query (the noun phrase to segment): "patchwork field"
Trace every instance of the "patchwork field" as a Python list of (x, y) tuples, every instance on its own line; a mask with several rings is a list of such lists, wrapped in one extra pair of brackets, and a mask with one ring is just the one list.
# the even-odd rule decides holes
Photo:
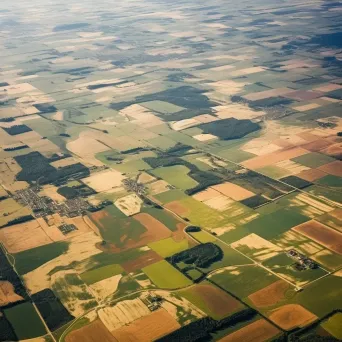
[(262, 342), (271, 339), (280, 333), (280, 330), (275, 327), (265, 320), (261, 319), (254, 322), (219, 340), (221, 342), (232, 342), (236, 341), (257, 342)]
[(296, 327), (302, 327), (306, 326), (317, 319), (317, 316), (316, 316), (302, 306), (295, 304), (289, 304), (281, 307), (275, 310), (270, 314), (269, 319), (282, 328), (286, 330), (290, 330)]
[(112, 333), (116, 341), (122, 342), (129, 341), (138, 341), (147, 342), (155, 340), (172, 332), (180, 327), (179, 323), (164, 309), (160, 309), (144, 317), (139, 319), (128, 325), (119, 329), (113, 331)]
[(342, 255), (342, 234), (318, 222), (314, 221), (310, 221), (303, 224), (297, 226), (292, 229), (297, 232), (298, 232), (315, 241), (337, 253)]
[(237, 311), (242, 309), (244, 306), (237, 300), (218, 288), (214, 286), (209, 283), (203, 283), (205, 284), (195, 285), (188, 289), (179, 291), (178, 294), (191, 302), (204, 312), (209, 316), (217, 320), (222, 319), (227, 316)]
[(156, 263), (143, 268), (143, 272), (147, 275), (156, 286), (160, 288), (171, 289), (175, 289), (184, 287), (188, 286), (193, 283), (181, 273), (168, 263), (168, 262), (164, 260)]

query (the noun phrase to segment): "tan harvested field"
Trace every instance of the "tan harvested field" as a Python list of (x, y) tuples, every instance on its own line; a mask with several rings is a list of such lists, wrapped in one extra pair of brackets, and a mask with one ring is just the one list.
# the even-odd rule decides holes
[(262, 67), (250, 67), (248, 68), (242, 69), (231, 72), (230, 75), (235, 77), (248, 75), (265, 71), (266, 70)]
[(180, 216), (181, 216), (189, 212), (189, 210), (178, 202), (179, 201), (175, 201), (168, 203), (164, 206), (168, 209)]
[(218, 139), (218, 137), (214, 135), (210, 134), (201, 134), (193, 136), (193, 138), (199, 141), (203, 142), (210, 141), (216, 139)]
[(203, 203), (215, 210), (220, 211), (225, 211), (229, 209), (235, 202), (230, 198), (226, 196), (222, 195), (221, 195), (214, 198), (208, 199), (210, 200), (203, 201)]
[(192, 118), (190, 119), (186, 119), (175, 122), (170, 125), (172, 129), (176, 131), (180, 131), (185, 129), (188, 128), (201, 124), (201, 122), (196, 120)]
[(285, 149), (262, 156), (258, 156), (243, 162), (241, 164), (246, 167), (251, 169), (255, 169), (274, 164), (280, 162), (284, 160), (291, 159), (308, 153), (308, 151), (302, 148), (298, 147), (292, 147), (294, 148)]
[(13, 285), (8, 281), (0, 281), (0, 306), (4, 306), (24, 299), (24, 298), (15, 293)]
[[(98, 166), (104, 165), (94, 157), (96, 153), (107, 151), (109, 150), (109, 147), (94, 139), (90, 137), (84, 136), (77, 139), (71, 142), (67, 143), (66, 148), (71, 152), (75, 154), (88, 162)], [(85, 150), (84, 146), (88, 146)]]
[(319, 179), (327, 175), (326, 173), (318, 169), (311, 169), (300, 172), (296, 176), (301, 178), (307, 181), (311, 182)]
[(200, 123), (207, 123), (219, 120), (220, 119), (215, 116), (208, 114), (202, 114), (200, 115), (193, 117), (195, 120), (202, 122)]
[(36, 219), (26, 222), (11, 226), (0, 230), (0, 240), (5, 246), (9, 253), (16, 253), (37, 247), (49, 244), (53, 242), (45, 233)]
[(138, 182), (138, 183), (145, 184), (149, 183), (155, 180), (156, 178), (152, 176), (145, 172), (143, 172), (139, 175)]
[(286, 282), (282, 280), (278, 280), (270, 285), (248, 296), (248, 297), (255, 307), (262, 308), (271, 306), (275, 305), (281, 301), (285, 299), (285, 292), (289, 289), (290, 285)]
[(301, 164), (295, 162), (291, 160), (283, 160), (283, 161), (276, 163), (275, 166), (278, 167), (282, 168), (289, 172), (289, 174), (296, 175), (301, 172), (306, 171), (311, 169)]
[(149, 342), (153, 341), (174, 331), (180, 328), (180, 324), (163, 308), (149, 314), (149, 315), (135, 321), (129, 325), (116, 330), (111, 332), (118, 342)]
[(252, 258), (261, 261), (266, 260), (276, 255), (281, 251), (280, 247), (272, 243), (253, 233), (249, 235), (233, 243), (232, 242), (232, 247), (243, 252), (247, 249), (253, 254)]
[(128, 273), (134, 272), (143, 268), (144, 267), (148, 266), (162, 260), (163, 258), (153, 250), (151, 250), (135, 259), (127, 261), (121, 264), (124, 270)]
[(163, 180), (158, 180), (154, 182), (149, 184), (148, 187), (152, 195), (156, 195), (167, 191), (170, 190), (171, 186), (170, 184)]
[[(51, 277), (51, 285), (49, 286), (60, 299), (63, 304), (66, 308), (73, 316), (77, 317), (83, 314), (87, 311), (87, 306), (95, 301), (96, 304), (95, 298), (90, 290), (90, 288), (85, 285), (77, 273), (73, 270), (69, 270), (65, 271), (61, 271), (54, 273)], [(68, 279), (72, 278), (72, 280)]]
[(281, 150), (281, 147), (266, 140), (258, 139), (253, 139), (252, 141), (246, 144), (241, 148), (243, 151), (251, 153), (260, 156), (266, 155), (276, 151)]
[(340, 161), (334, 161), (334, 162), (327, 164), (324, 165), (318, 168), (319, 169), (322, 171), (326, 172), (326, 173), (340, 177), (342, 177), (342, 162)]
[(216, 197), (221, 196), (221, 193), (217, 191), (212, 188), (207, 188), (207, 189), (197, 193), (194, 195), (192, 197), (197, 200), (202, 202), (205, 201), (209, 200)]
[(336, 90), (342, 89), (342, 86), (338, 84), (328, 83), (328, 84), (321, 86), (318, 87), (313, 89), (314, 91), (323, 92), (330, 92)]
[(69, 166), (74, 164), (78, 162), (78, 161), (73, 158), (73, 157), (69, 157), (67, 158), (61, 159), (51, 163), (49, 164), (56, 168), (59, 168)]
[(103, 300), (107, 297), (113, 294), (114, 294), (117, 289), (122, 276), (123, 275), (119, 274), (102, 280), (90, 285), (92, 292), (98, 301), (102, 301)]
[(240, 120), (243, 119), (254, 119), (265, 114), (264, 113), (263, 111), (256, 111), (250, 108), (246, 105), (237, 103), (232, 103), (230, 104), (224, 105), (213, 107), (213, 108), (216, 112), (216, 116), (221, 119), (231, 118), (235, 118)]
[(44, 196), (46, 196), (59, 203), (65, 202), (66, 200), (66, 198), (61, 195), (57, 192), (58, 188), (56, 186), (52, 185), (44, 185), (42, 188), (41, 193), (40, 191), (39, 195)]
[(260, 342), (267, 341), (281, 332), (277, 328), (270, 323), (263, 319), (260, 319), (242, 328), (231, 334), (230, 334), (219, 340), (219, 342)]
[(79, 329), (73, 331), (66, 336), (65, 341), (68, 342), (99, 342), (97, 341), (106, 342), (118, 342), (113, 336), (106, 328), (100, 320), (97, 320)]
[(98, 311), (98, 315), (100, 319), (109, 331), (113, 332), (112, 331), (132, 322), (140, 318), (150, 314), (150, 311), (140, 298), (138, 298), (131, 300), (124, 300), (120, 302), (113, 306), (109, 306), (102, 308)]
[(143, 201), (135, 194), (131, 194), (121, 198), (114, 202), (115, 206), (120, 210), (127, 216), (131, 216), (136, 214), (140, 212)]
[[(78, 261), (82, 261), (92, 256), (97, 254), (102, 253), (95, 245), (103, 240), (93, 232), (88, 232), (74, 237), (68, 240), (69, 244), (69, 248), (67, 252), (52, 260), (46, 263), (34, 270), (24, 275), (24, 279), (27, 287), (32, 293), (35, 293), (46, 288), (50, 287), (51, 278), (49, 274), (55, 267), (62, 266), (67, 266), (73, 262)], [(83, 271), (82, 269), (78, 271), (81, 273)]]
[(321, 105), (317, 103), (311, 103), (309, 104), (296, 106), (292, 107), (292, 108), (296, 110), (296, 111), (303, 112), (317, 108), (319, 108)]
[(296, 304), (287, 304), (273, 311), (272, 312), (269, 317), (270, 320), (283, 329), (290, 330), (296, 327), (302, 327), (306, 326), (316, 320), (318, 317), (300, 305)]
[(246, 199), (251, 197), (255, 195), (254, 193), (237, 185), (233, 183), (227, 182), (225, 182), (225, 183), (213, 186), (211, 188), (236, 201), (238, 201)]
[(338, 232), (333, 229), (326, 226), (316, 221), (312, 220), (311, 221), (304, 223), (291, 229), (300, 233), (324, 246), (333, 251), (337, 253), (342, 255), (342, 233)]
[(84, 178), (82, 181), (97, 192), (100, 192), (112, 189), (113, 188), (121, 186), (122, 182), (122, 180), (126, 178), (123, 174), (117, 171), (113, 170), (104, 170), (106, 171), (99, 172), (94, 174), (87, 178)]

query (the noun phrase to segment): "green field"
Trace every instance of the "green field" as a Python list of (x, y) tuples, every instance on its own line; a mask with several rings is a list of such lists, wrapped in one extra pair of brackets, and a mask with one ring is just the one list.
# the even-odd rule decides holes
[(334, 161), (337, 160), (324, 154), (319, 153), (315, 152), (313, 152), (291, 159), (291, 160), (302, 165), (312, 168), (315, 168)]
[(15, 259), (16, 263), (15, 266), (18, 273), (23, 275), (37, 268), (47, 262), (55, 258), (56, 258), (64, 253), (68, 250), (69, 243), (63, 241), (61, 242), (57, 242), (35, 248), (18, 253), (14, 254)]
[(342, 340), (342, 313), (337, 313), (325, 321), (321, 323), (321, 326), (333, 336), (338, 339), (341, 340)]
[(167, 150), (172, 147), (176, 145), (177, 142), (165, 136), (158, 136), (158, 137), (147, 140), (149, 141), (147, 142), (157, 149)]
[(187, 233), (190, 235), (194, 238), (201, 243), (213, 242), (217, 240), (214, 236), (207, 232), (202, 230), (203, 231)]
[(274, 179), (279, 179), (290, 175), (290, 172), (289, 172), (285, 169), (278, 167), (274, 165), (269, 165), (271, 166), (266, 166), (262, 168), (256, 169), (258, 172)]
[(20, 304), (10, 308), (4, 310), (4, 314), (14, 329), (16, 334), (20, 340), (24, 340), (41, 336), (47, 334), (44, 326), (36, 311), (31, 303), (27, 302), (27, 303)]
[(340, 255), (334, 252), (327, 250), (323, 250), (311, 256), (311, 257), (325, 268), (326, 268), (332, 271), (339, 269), (342, 267), (342, 255)]
[(81, 279), (88, 285), (90, 285), (97, 282), (111, 277), (122, 273), (124, 271), (123, 270), (121, 266), (117, 264), (112, 264), (114, 265), (109, 265), (105, 266), (92, 270), (80, 274)]
[(299, 271), (290, 266), (294, 264), (294, 260), (289, 257), (284, 253), (281, 253), (274, 257), (263, 262), (262, 264), (277, 274), (289, 280), (297, 285), (301, 286), (307, 283), (315, 280), (327, 274), (322, 268), (310, 269)]
[[(337, 216), (339, 215), (333, 215), (334, 211), (333, 212), (327, 213), (323, 215), (317, 217), (314, 219), (337, 230), (342, 232), (342, 219), (341, 219)], [(337, 214), (337, 212), (335, 213)]]
[(332, 175), (328, 175), (324, 177), (323, 177), (316, 181), (314, 182), (317, 184), (330, 187), (342, 187), (342, 177), (340, 177)]
[(142, 269), (142, 270), (158, 288), (169, 289), (175, 289), (182, 288), (188, 286), (193, 283), (181, 273), (168, 263), (168, 262), (164, 260), (151, 265), (146, 267)]
[(225, 215), (192, 198), (193, 197), (188, 197), (178, 201), (183, 207), (187, 209), (188, 212), (181, 216), (185, 217), (190, 220), (191, 223), (197, 226), (208, 228), (216, 228), (222, 226), (229, 221), (229, 215)]
[(280, 279), (262, 268), (257, 266), (252, 265), (250, 266), (237, 267), (231, 270), (226, 270), (212, 275), (210, 278), (213, 282), (229, 292), (232, 293), (240, 298), (244, 298), (257, 291)]
[(162, 240), (148, 244), (149, 247), (156, 252), (161, 256), (165, 258), (182, 251), (188, 249), (189, 245), (188, 240), (186, 239), (181, 240), (183, 241), (177, 242), (173, 240), (175, 239), (171, 238), (167, 238), (167, 239)]
[(261, 216), (250, 222), (241, 227), (264, 238), (268, 240), (274, 238), (279, 235), (287, 231), (293, 227), (309, 220), (309, 218), (298, 213), (288, 208), (284, 208), (286, 209), (281, 209), (273, 213), (266, 215)]
[(154, 197), (162, 203), (164, 204), (167, 203), (174, 201), (184, 199), (182, 198), (187, 198), (187, 195), (182, 191), (177, 189), (173, 189), (165, 192), (163, 192), (157, 195), (154, 195)]
[(333, 275), (330, 275), (315, 282), (314, 282), (307, 287), (303, 291), (296, 293), (295, 297), (291, 300), (293, 301), (304, 306), (304, 307), (320, 317), (322, 317), (328, 314), (335, 309), (340, 309), (342, 306), (342, 297), (341, 293), (342, 285), (342, 277), (338, 277)]
[(160, 112), (158, 113), (166, 114), (175, 113), (185, 109), (185, 108), (178, 106), (168, 102), (156, 100), (155, 101), (151, 101), (142, 103), (140, 103), (140, 105), (153, 111)]
[(163, 179), (170, 184), (182, 190), (186, 190), (194, 187), (199, 184), (187, 174), (191, 171), (184, 165), (173, 165), (175, 166), (162, 167), (152, 170), (151, 173), (156, 176)]

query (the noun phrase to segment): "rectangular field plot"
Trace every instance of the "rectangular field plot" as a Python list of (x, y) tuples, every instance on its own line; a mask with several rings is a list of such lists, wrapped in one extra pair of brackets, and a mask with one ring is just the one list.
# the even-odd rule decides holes
[(166, 239), (151, 243), (148, 246), (154, 251), (163, 257), (168, 257), (174, 254), (182, 251), (187, 249), (189, 247), (189, 243), (187, 239), (184, 239), (180, 241), (176, 241), (172, 238), (167, 238), (169, 239)]
[(210, 276), (210, 280), (222, 288), (232, 293), (240, 298), (244, 298), (257, 291), (269, 285), (279, 279), (279, 278), (272, 274), (268, 272), (262, 268), (255, 265), (247, 266), (235, 267), (233, 266), (221, 271), (221, 270), (217, 272)]
[(312, 221), (304, 223), (293, 228), (294, 231), (298, 232), (322, 245), (339, 254), (342, 255), (342, 233), (336, 231), (316, 221)]
[(335, 159), (324, 154), (313, 152), (291, 159), (295, 162), (311, 168), (316, 168), (321, 166), (335, 161)]
[(199, 184), (188, 175), (190, 171), (188, 168), (182, 165), (174, 165), (176, 166), (163, 167), (152, 170), (152, 174), (163, 179), (170, 184), (182, 190), (186, 190), (194, 187)]
[(44, 326), (36, 311), (31, 303), (23, 303), (10, 308), (4, 310), (5, 316), (12, 326), (17, 336), (20, 340), (24, 340), (37, 337), (46, 334), (46, 331)]
[(120, 265), (116, 264), (112, 264), (114, 265), (109, 265), (94, 269), (80, 274), (81, 279), (88, 285), (89, 285), (114, 276), (123, 273), (123, 269)]
[(227, 316), (244, 308), (243, 304), (222, 290), (214, 286), (208, 282), (204, 282), (191, 288), (179, 291), (178, 294), (188, 300), (203, 311), (209, 316), (216, 320), (222, 319)]
[(294, 267), (295, 261), (289, 257), (284, 253), (282, 253), (268, 260), (263, 262), (263, 265), (267, 267), (274, 272), (283, 278), (289, 281), (297, 286), (302, 286), (315, 280), (329, 273), (323, 269), (319, 267), (314, 269), (298, 270)]
[(167, 262), (168, 261), (163, 260), (142, 269), (144, 273), (148, 276), (155, 285), (160, 288), (171, 289), (175, 289), (184, 287), (188, 286), (192, 284), (192, 282), (176, 269)]

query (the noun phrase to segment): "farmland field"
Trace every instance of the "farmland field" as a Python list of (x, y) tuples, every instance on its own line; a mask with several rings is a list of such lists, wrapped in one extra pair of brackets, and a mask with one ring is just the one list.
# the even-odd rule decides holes
[(157, 287), (168, 289), (175, 289), (184, 287), (188, 286), (192, 284), (192, 282), (167, 262), (165, 261), (161, 261), (143, 268), (142, 270), (151, 280)]
[(238, 301), (223, 291), (214, 286), (209, 283), (204, 283), (188, 289), (179, 291), (178, 294), (183, 297), (184, 297), (194, 304), (208, 315), (213, 318), (218, 320), (223, 318), (243, 308), (243, 305)]
[(80, 276), (83, 281), (88, 285), (90, 285), (97, 282), (102, 280), (122, 273), (123, 271), (122, 267), (121, 266), (117, 264), (112, 264), (114, 265), (109, 265), (94, 269), (81, 274)]
[(312, 0), (179, 1), (103, 0), (5, 1), (0, 4), (0, 341), (47, 342), (235, 341), (250, 342), (329, 340), (341, 338), (342, 278), (342, 1)]
[(5, 316), (13, 327), (14, 330), (19, 339), (25, 340), (26, 339), (35, 338), (33, 337), (44, 335), (46, 332), (45, 328), (34, 308), (31, 303), (24, 303), (4, 310)]
[(228, 291), (240, 297), (240, 298), (244, 298), (278, 280), (278, 278), (272, 274), (256, 266), (253, 265), (249, 266), (237, 267), (232, 266), (227, 269), (218, 272), (209, 277), (216, 284)]

